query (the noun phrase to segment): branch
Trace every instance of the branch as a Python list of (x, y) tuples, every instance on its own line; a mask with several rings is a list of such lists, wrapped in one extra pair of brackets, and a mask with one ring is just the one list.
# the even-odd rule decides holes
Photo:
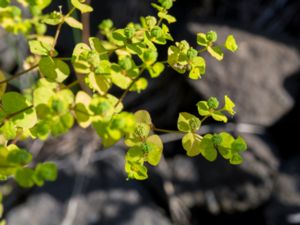
[(13, 117), (26, 111), (33, 108), (33, 105), (31, 105), (27, 107), (13, 113), (9, 114), (4, 118), (2, 123), (0, 125), (1, 128), (3, 126), (5, 121), (8, 120)]
[(144, 71), (145, 69), (145, 68), (144, 66), (141, 70), (139, 75), (133, 80), (132, 81), (130, 85), (128, 87), (123, 93), (116, 104), (115, 103), (115, 108), (122, 102), (130, 90), (136, 82), (137, 82)]
[(33, 70), (39, 66), (37, 64), (25, 70), (20, 72), (5, 80), (0, 81), (0, 85), (4, 83), (8, 83), (8, 82), (17, 78), (23, 75), (24, 75), (29, 72)]

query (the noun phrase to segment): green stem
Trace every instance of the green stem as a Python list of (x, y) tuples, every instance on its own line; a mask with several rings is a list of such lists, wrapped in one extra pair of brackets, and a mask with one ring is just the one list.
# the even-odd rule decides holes
[(8, 115), (4, 118), (2, 124), (1, 122), (0, 126), (1, 128), (4, 124), (4, 121), (8, 120), (13, 117), (26, 111), (33, 108), (35, 106), (31, 105), (27, 107), (15, 112)]
[(144, 71), (145, 69), (145, 67), (143, 67), (140, 72), (138, 76), (133, 80), (132, 81), (131, 83), (128, 87), (123, 93), (116, 104), (115, 105), (114, 107), (116, 108), (124, 99), (129, 92), (130, 90), (136, 82), (137, 82)]
[(155, 128), (155, 127), (151, 129), (154, 131), (166, 133), (177, 133), (184, 134), (186, 133), (181, 131), (175, 130), (171, 130), (165, 129)]
[(72, 87), (77, 85), (78, 83), (79, 85), (79, 80), (76, 80), (72, 82), (63, 88), (63, 89), (67, 89), (72, 88)]
[(206, 116), (201, 119), (201, 125), (206, 119), (210, 116)]
[(4, 83), (8, 83), (8, 82), (17, 78), (23, 75), (24, 75), (38, 67), (38, 65), (35, 65), (25, 70), (20, 72), (5, 80), (0, 81), (0, 85)]
[(207, 47), (205, 47), (199, 50), (198, 51), (199, 55), (200, 54), (206, 51), (207, 49)]

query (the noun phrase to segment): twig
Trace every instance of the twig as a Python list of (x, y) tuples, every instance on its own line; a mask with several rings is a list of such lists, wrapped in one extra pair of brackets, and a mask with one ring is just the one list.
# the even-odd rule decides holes
[(0, 81), (0, 85), (4, 83), (8, 83), (8, 82), (17, 78), (23, 75), (24, 75), (29, 72), (33, 70), (39, 66), (37, 65), (35, 65), (25, 70), (20, 72), (5, 80)]

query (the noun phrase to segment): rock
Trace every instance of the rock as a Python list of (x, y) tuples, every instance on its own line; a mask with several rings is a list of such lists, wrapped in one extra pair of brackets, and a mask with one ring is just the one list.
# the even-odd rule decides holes
[(300, 224), (300, 157), (298, 156), (293, 159), (283, 163), (283, 167), (281, 172), (278, 177), (273, 194), (272, 201), (268, 205), (266, 211), (266, 217), (269, 225), (281, 225)]
[(19, 206), (10, 211), (7, 216), (7, 224), (12, 225), (22, 224), (39, 225), (56, 225), (60, 224), (61, 219), (63, 215), (61, 210), (63, 209), (62, 204), (58, 202), (55, 198), (45, 193), (42, 194), (34, 195), (29, 198), (26, 203)]
[(0, 29), (0, 69), (7, 72), (10, 72), (16, 65), (15, 55), (13, 46), (8, 45), (8, 43), (10, 43), (13, 41), (8, 39), (14, 39), (6, 33), (3, 29)]
[(240, 30), (227, 27), (210, 24), (205, 25), (192, 22), (188, 24), (188, 29), (194, 40), (196, 32), (206, 32), (210, 30), (218, 31), (220, 43), (224, 42), (227, 34), (234, 34), (239, 44), (239, 49), (236, 54), (226, 52), (223, 62), (218, 62), (210, 57), (207, 57), (207, 71), (203, 79), (196, 81), (189, 81), (195, 90), (206, 98), (212, 96), (216, 96), (222, 99), (224, 95), (228, 95), (235, 101), (237, 113), (236, 119), (240, 122), (252, 123), (267, 126), (271, 125), (286, 113), (293, 107), (294, 103), (292, 98), (284, 87), (284, 81), (291, 75), (300, 70), (300, 56), (295, 49), (282, 43), (277, 42), (258, 35), (253, 34)]
[(197, 206), (205, 207), (212, 213), (226, 212), (224, 213), (242, 212), (257, 207), (265, 203), (269, 200), (273, 190), (279, 163), (269, 145), (262, 139), (253, 135), (243, 135), (247, 141), (249, 149), (243, 155), (244, 159), (244, 163), (239, 166), (231, 165), (219, 157), (217, 161), (212, 163), (208, 162), (200, 156), (193, 158), (189, 158), (185, 156), (177, 156), (168, 162), (173, 172), (173, 176), (172, 180), (178, 197), (190, 208)]

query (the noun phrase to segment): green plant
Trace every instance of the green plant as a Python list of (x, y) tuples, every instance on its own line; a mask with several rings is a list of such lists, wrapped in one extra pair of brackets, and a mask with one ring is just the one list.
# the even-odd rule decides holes
[[(224, 49), (234, 52), (239, 49), (233, 36), (229, 35), (223, 44), (217, 45), (217, 32), (197, 33), (197, 48), (192, 47), (186, 40), (175, 43), (167, 25), (177, 21), (169, 12), (174, 0), (159, 0), (151, 5), (158, 11), (157, 16), (141, 17), (140, 23), (130, 23), (124, 28), (115, 28), (112, 21), (108, 19), (100, 23), (99, 30), (103, 38), (91, 37), (81, 43), (77, 43), (70, 57), (60, 57), (59, 52), (55, 49), (60, 32), (64, 24), (80, 30), (85, 29), (84, 25), (72, 16), (77, 9), (83, 14), (92, 12), (93, 8), (82, 0), (71, 0), (71, 9), (64, 15), (61, 10), (43, 14), (44, 9), (50, 4), (52, 0), (17, 0), (19, 6), (11, 5), (9, 0), (1, 0), (0, 5), (0, 23), (5, 30), (14, 34), (22, 34), (27, 38), (31, 54), (25, 62), (29, 66), (26, 70), (6, 79), (3, 72), (0, 72), (0, 91), (1, 95), (0, 116), (0, 179), (5, 180), (12, 177), (23, 187), (41, 186), (46, 181), (54, 181), (58, 175), (55, 164), (50, 162), (38, 163), (35, 167), (29, 166), (32, 160), (31, 153), (17, 146), (17, 142), (28, 138), (45, 140), (50, 136), (57, 136), (68, 132), (76, 122), (85, 129), (91, 125), (102, 139), (102, 145), (109, 148), (123, 138), (128, 148), (125, 159), (125, 170), (130, 179), (142, 180), (148, 178), (146, 163), (155, 166), (159, 163), (163, 150), (163, 144), (157, 132), (175, 132), (183, 134), (182, 145), (189, 157), (200, 155), (210, 161), (214, 161), (218, 153), (232, 164), (242, 164), (241, 154), (248, 147), (242, 137), (235, 138), (227, 133), (199, 135), (201, 126), (207, 118), (226, 123), (228, 115), (233, 117), (235, 105), (229, 97), (225, 95), (223, 106), (219, 107), (219, 101), (214, 97), (197, 102), (198, 116), (183, 112), (179, 113), (177, 126), (178, 130), (173, 131), (158, 128), (152, 123), (150, 114), (143, 109), (134, 113), (123, 111), (123, 100), (129, 92), (142, 92), (147, 86), (149, 78), (155, 78), (161, 75), (167, 64), (180, 74), (187, 74), (190, 79), (200, 79), (205, 72), (205, 59), (199, 55), (205, 51), (218, 60), (223, 60)], [(8, 82), (26, 74), (30, 71), (38, 71), (39, 76), (30, 89), (13, 92), (5, 92)], [(157, 45), (168, 45), (168, 58), (164, 61), (158, 61)], [(114, 85), (123, 90), (123, 95), (116, 97), (109, 93), (110, 88)], [(46, 36), (47, 26), (57, 26), (54, 37)], [(29, 8), (32, 17), (24, 18), (20, 6)], [(76, 78), (72, 83), (65, 80), (73, 74), (70, 67), (73, 67)], [(82, 88), (74, 88), (77, 84)]]

